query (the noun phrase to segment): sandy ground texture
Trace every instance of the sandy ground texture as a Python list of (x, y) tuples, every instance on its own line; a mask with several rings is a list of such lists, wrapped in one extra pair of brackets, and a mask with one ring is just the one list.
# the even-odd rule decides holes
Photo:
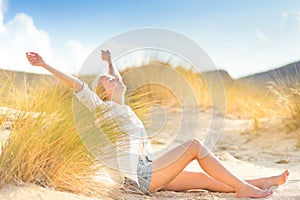
[[(264, 119), (260, 121), (259, 126), (253, 126), (253, 120), (245, 120), (229, 118), (224, 119), (219, 115), (211, 116), (211, 112), (206, 110), (201, 110), (199, 117), (199, 125), (196, 131), (196, 135), (189, 135), (188, 132), (193, 132), (193, 125), (189, 124), (191, 120), (184, 118), (181, 120), (182, 131), (177, 131), (176, 136), (172, 137), (164, 135), (153, 141), (155, 150), (172, 148), (177, 145), (193, 136), (195, 136), (202, 140), (229, 169), (237, 175), (245, 179), (276, 175), (281, 173), (288, 168), (290, 172), (288, 182), (279, 187), (273, 187), (274, 193), (269, 199), (279, 200), (284, 199), (300, 199), (300, 130), (298, 129), (292, 131), (279, 119)], [(9, 185), (3, 187), (0, 191), (0, 199), (11, 200), (21, 200), (25, 199), (40, 200), (54, 200), (58, 199), (79, 200), (94, 200), (97, 198), (85, 197), (68, 193), (55, 191), (30, 184), (26, 184), (21, 186)], [(152, 200), (156, 199), (171, 200), (218, 199), (236, 199), (234, 193), (222, 193), (210, 192), (203, 190), (192, 190), (183, 192), (160, 191), (147, 196), (143, 196), (132, 194), (124, 194), (123, 199), (147, 199)], [(202, 171), (195, 161), (184, 169), (188, 171)], [(170, 120), (166, 120), (165, 129), (168, 130), (170, 125), (178, 119), (175, 113)], [(218, 129), (214, 131), (213, 123), (222, 124), (221, 135)], [(8, 127), (4, 127), (1, 132), (1, 138), (5, 136)], [(166, 147), (165, 144), (172, 140), (171, 144)], [(175, 130), (169, 130), (170, 132)]]

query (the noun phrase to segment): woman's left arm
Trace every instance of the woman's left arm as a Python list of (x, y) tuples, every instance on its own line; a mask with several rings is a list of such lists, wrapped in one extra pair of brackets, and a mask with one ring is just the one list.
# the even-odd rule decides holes
[(101, 50), (101, 52), (102, 60), (107, 62), (109, 66), (109, 74), (115, 77), (117, 77), (122, 83), (122, 78), (118, 70), (112, 63), (111, 58), (111, 54), (109, 50), (103, 51), (105, 50)]

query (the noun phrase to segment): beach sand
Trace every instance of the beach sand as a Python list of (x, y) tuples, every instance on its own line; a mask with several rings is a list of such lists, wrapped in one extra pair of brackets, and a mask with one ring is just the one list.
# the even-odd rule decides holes
[[(221, 115), (214, 118), (223, 124), (221, 135), (216, 131), (212, 131), (207, 135), (207, 128), (211, 121), (210, 111), (202, 110), (200, 114), (199, 123), (201, 125), (197, 133), (197, 137), (209, 145), (210, 139), (206, 138), (212, 138), (212, 151), (233, 173), (245, 179), (276, 175), (282, 173), (285, 169), (289, 169), (290, 173), (289, 180), (283, 185), (279, 187), (273, 187), (275, 193), (267, 199), (300, 199), (300, 172), (299, 168), (300, 164), (300, 130), (296, 129), (292, 131), (279, 119), (274, 118), (261, 120), (259, 128), (253, 126), (253, 120), (248, 120), (232, 118), (225, 118), (223, 123), (223, 119)], [(43, 200), (67, 199), (70, 200), (94, 200), (98, 198), (80, 196), (64, 192), (60, 192), (30, 184), (17, 185), (6, 185), (0, 191), (0, 199), (11, 200), (36, 199)], [(191, 190), (193, 191), (178, 192), (162, 191), (156, 192), (147, 197), (128, 193), (123, 196), (124, 199), (149, 199), (178, 200), (211, 199), (236, 199), (234, 193), (222, 193), (210, 192), (203, 190)], [(172, 142), (172, 146), (176, 146), (186, 139), (184, 134), (180, 134)], [(202, 171), (195, 161), (184, 169), (190, 171)], [(159, 149), (163, 146), (168, 137), (162, 137), (154, 145), (154, 149)], [(189, 118), (182, 121), (183, 130), (188, 132), (190, 127), (194, 127), (189, 125)], [(7, 135), (7, 127), (1, 130), (1, 137)]]

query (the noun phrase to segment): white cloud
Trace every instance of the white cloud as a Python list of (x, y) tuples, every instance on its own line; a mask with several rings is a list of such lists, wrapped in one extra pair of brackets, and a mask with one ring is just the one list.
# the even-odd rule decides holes
[(0, 67), (13, 70), (19, 70), (32, 71), (29, 69), (34, 69), (28, 67), (28, 64), (25, 58), (25, 52), (29, 50), (41, 52), (40, 53), (51, 57), (53, 56), (53, 52), (51, 48), (51, 41), (49, 35), (45, 31), (37, 29), (34, 24), (33, 19), (29, 16), (23, 13), (19, 13), (11, 20), (7, 24), (3, 24), (3, 30), (0, 34), (0, 44), (1, 42), (0, 51)]
[(256, 32), (256, 36), (259, 41), (263, 43), (266, 43), (268, 40), (266, 36), (265, 35), (261, 30), (257, 29)]
[(37, 27), (36, 26), (32, 17), (24, 13), (19, 13), (12, 19), (5, 24), (3, 20), (4, 12), (4, 0), (0, 0), (0, 68), (15, 70), (39, 72), (40, 73), (45, 71), (37, 67), (35, 68), (30, 66), (25, 57), (25, 51), (35, 51), (41, 54), (48, 63), (56, 67), (63, 68), (63, 70), (72, 73), (76, 73), (87, 56), (90, 52), (91, 48), (85, 47), (81, 42), (74, 40), (67, 41), (62, 45), (63, 47), (56, 51), (51, 44), (51, 37), (47, 32)]

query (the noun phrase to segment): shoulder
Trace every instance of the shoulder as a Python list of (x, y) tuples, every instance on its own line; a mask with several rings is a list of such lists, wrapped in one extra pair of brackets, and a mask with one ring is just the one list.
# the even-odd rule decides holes
[(75, 96), (76, 95), (80, 95), (87, 92), (90, 92), (91, 89), (89, 88), (88, 84), (82, 81), (81, 84), (82, 86), (80, 90), (76, 91), (74, 91)]
[(103, 105), (104, 102), (100, 99), (96, 93), (92, 91), (86, 83), (83, 83), (83, 88), (78, 92), (74, 92), (74, 94), (78, 99), (81, 102), (88, 108), (92, 111), (93, 110), (99, 106)]

